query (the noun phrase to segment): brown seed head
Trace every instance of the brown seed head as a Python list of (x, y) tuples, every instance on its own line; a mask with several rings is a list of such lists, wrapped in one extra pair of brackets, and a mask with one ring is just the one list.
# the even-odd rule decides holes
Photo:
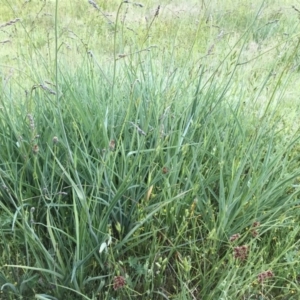
[(113, 289), (116, 290), (117, 290), (125, 286), (126, 282), (125, 278), (122, 276), (115, 276), (114, 278), (113, 285)]
[(58, 142), (59, 141), (57, 136), (54, 136), (52, 140), (53, 144), (57, 144)]
[(234, 258), (238, 259), (243, 261), (244, 260), (248, 257), (248, 246), (244, 245), (243, 246), (237, 247), (236, 247), (232, 250), (234, 250), (233, 254)]
[(266, 279), (274, 277), (274, 273), (270, 270), (266, 270), (268, 271), (265, 271), (259, 274), (258, 277), (258, 281), (259, 283), (263, 283)]
[(33, 153), (33, 154), (37, 154), (39, 151), (39, 146), (36, 144), (35, 144), (32, 149)]
[(162, 169), (162, 173), (165, 174), (167, 174), (169, 171), (167, 167), (163, 167)]
[(109, 143), (109, 148), (112, 152), (115, 148), (115, 140), (112, 139)]
[(160, 5), (158, 5), (158, 6), (155, 13), (154, 17), (158, 17), (160, 9)]
[(253, 223), (252, 227), (255, 228), (260, 226), (260, 222), (257, 221)]
[(240, 238), (240, 234), (238, 233), (233, 235), (232, 235), (229, 240), (231, 242), (233, 242)]

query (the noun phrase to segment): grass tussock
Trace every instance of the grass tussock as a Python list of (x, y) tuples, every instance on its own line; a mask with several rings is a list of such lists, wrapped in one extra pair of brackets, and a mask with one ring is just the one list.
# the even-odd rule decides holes
[(0, 124), (0, 254), (0, 299), (228, 299), (299, 299), (299, 179), (299, 129), (296, 121), (298, 115), (299, 31), (298, 8), (287, 0), (280, 3), (265, 1), (258, 4), (206, 1), (184, 4), (152, 1), (140, 3), (95, 0), (84, 2), (18, 2), (13, 6), (8, 2), (3, 3), (0, 14), (1, 69)]

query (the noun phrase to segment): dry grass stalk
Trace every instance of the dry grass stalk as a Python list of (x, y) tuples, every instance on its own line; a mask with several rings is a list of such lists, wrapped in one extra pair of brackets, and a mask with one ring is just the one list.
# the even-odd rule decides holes
[(292, 8), (299, 13), (300, 13), (300, 10), (293, 5), (292, 4)]
[(133, 3), (134, 6), (143, 7), (145, 5), (138, 3)]
[(56, 95), (56, 92), (53, 90), (49, 88), (43, 84), (40, 84), (40, 87), (44, 90), (48, 92), (53, 95)]
[(128, 122), (130, 123), (136, 128), (139, 134), (146, 136), (146, 133), (138, 126), (132, 122)]
[(212, 44), (208, 50), (207, 55), (209, 55), (213, 54), (213, 49), (214, 51), (215, 44)]
[(154, 17), (158, 17), (160, 9), (160, 5), (158, 5), (158, 6), (155, 13)]
[(0, 25), (0, 28), (7, 27), (5, 26), (10, 26), (18, 22), (19, 20), (20, 22), (20, 18), (15, 18), (17, 19), (11, 20), (9, 21), (4, 24)]
[(105, 13), (103, 13), (95, 1), (91, 0), (87, 1), (97, 10), (105, 17), (109, 24), (113, 24), (113, 22), (109, 19)]
[(95, 9), (99, 10), (99, 8), (97, 4), (92, 0), (87, 1), (90, 3), (88, 4), (91, 4)]

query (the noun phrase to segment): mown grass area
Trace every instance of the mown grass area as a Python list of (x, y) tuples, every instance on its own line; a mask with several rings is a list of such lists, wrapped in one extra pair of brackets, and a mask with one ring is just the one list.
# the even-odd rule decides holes
[(0, 56), (1, 86), (0, 109), (0, 234), (0, 299), (221, 299), (299, 299), (300, 295), (299, 160), (299, 29), (300, 3), (291, 1), (188, 1), (143, 1), (139, 3), (112, 1), (0, 1)]

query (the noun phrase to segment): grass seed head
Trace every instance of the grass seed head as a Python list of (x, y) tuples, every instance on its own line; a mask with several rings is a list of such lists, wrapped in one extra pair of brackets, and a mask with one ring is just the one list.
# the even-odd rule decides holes
[(259, 274), (258, 277), (258, 282), (261, 283), (262, 283), (267, 279), (274, 277), (274, 273), (270, 270), (266, 270), (268, 271), (265, 271)]
[(238, 233), (233, 235), (232, 235), (229, 240), (231, 242), (233, 242), (240, 238), (240, 234)]
[(162, 173), (165, 174), (166, 174), (170, 171), (169, 170), (167, 167), (163, 167), (162, 169)]
[(116, 290), (123, 288), (125, 286), (126, 282), (125, 278), (122, 276), (115, 276), (114, 278), (113, 285), (113, 289)]
[(260, 226), (260, 222), (257, 221), (253, 223), (252, 226), (251, 234), (253, 237), (257, 237), (259, 234), (259, 233), (256, 229)]
[(255, 221), (252, 226), (254, 228), (259, 227), (260, 226), (260, 222), (256, 221)]
[(158, 6), (155, 13), (154, 17), (158, 17), (160, 9), (160, 5), (158, 5)]
[(0, 28), (7, 27), (5, 26), (10, 26), (20, 21), (20, 18), (15, 18), (17, 19), (11, 20), (1, 25), (0, 24)]
[(33, 131), (35, 127), (34, 120), (32, 114), (28, 114), (27, 117), (29, 121), (29, 125), (32, 131)]
[(57, 144), (58, 142), (59, 141), (57, 136), (54, 136), (52, 140), (53, 144)]
[(246, 259), (248, 256), (248, 246), (246, 245), (242, 245), (244, 246), (235, 247), (234, 250), (233, 254), (234, 258), (238, 259), (242, 261)]
[(32, 149), (34, 155), (35, 153), (35, 155), (38, 154), (39, 150), (39, 146), (36, 144), (35, 144)]
[(115, 140), (112, 139), (109, 143), (109, 149), (112, 151), (116, 150), (115, 149), (115, 144), (116, 146)]

